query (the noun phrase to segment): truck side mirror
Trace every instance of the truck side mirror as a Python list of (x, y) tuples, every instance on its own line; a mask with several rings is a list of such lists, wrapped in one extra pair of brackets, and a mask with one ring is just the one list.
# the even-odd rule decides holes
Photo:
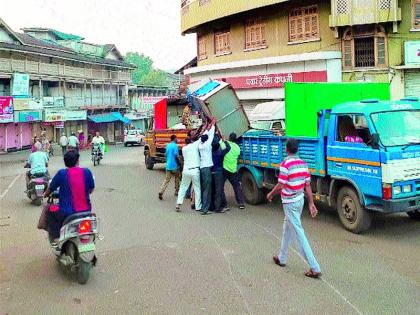
[(371, 135), (371, 145), (373, 149), (379, 149), (379, 146), (380, 138), (378, 133), (375, 133)]

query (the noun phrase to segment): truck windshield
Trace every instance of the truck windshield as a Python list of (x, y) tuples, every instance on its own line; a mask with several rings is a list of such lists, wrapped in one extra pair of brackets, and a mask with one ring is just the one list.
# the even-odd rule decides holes
[(402, 111), (396, 111), (371, 114), (373, 122), (380, 137), (381, 142), (385, 146), (398, 146), (419, 143), (420, 145), (420, 110), (404, 110)]

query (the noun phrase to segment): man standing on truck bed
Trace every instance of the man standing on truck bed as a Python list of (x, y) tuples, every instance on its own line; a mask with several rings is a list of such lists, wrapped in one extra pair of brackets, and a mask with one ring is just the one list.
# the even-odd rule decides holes
[(179, 166), (177, 160), (179, 153), (179, 148), (177, 144), (177, 139), (176, 135), (170, 135), (171, 143), (167, 144), (165, 152), (166, 158), (166, 176), (159, 192), (158, 196), (161, 201), (163, 199), (163, 195), (170, 182), (171, 178), (174, 177), (175, 183), (175, 196), (179, 195), (178, 194), (180, 182), (180, 173)]
[(288, 139), (286, 143), (287, 158), (280, 164), (280, 173), (278, 179), (278, 183), (266, 197), (270, 202), (276, 194), (281, 191), (281, 195), (285, 216), (283, 228), (283, 234), (280, 251), (279, 255), (273, 256), (274, 263), (285, 268), (288, 253), (288, 249), (292, 242), (295, 235), (298, 241), (301, 253), (310, 266), (310, 270), (305, 273), (306, 276), (313, 278), (319, 278), (321, 275), (320, 267), (313, 253), (301, 223), (301, 216), (304, 204), (304, 189), (307, 195), (310, 213), (313, 218), (317, 215), (317, 210), (314, 204), (310, 182), (310, 175), (307, 164), (296, 155), (298, 148), (298, 143), (296, 139)]

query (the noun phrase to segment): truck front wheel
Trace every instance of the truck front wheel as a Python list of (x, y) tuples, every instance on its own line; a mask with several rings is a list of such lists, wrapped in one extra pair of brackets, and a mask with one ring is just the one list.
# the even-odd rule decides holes
[(346, 229), (356, 234), (360, 233), (369, 229), (372, 220), (371, 215), (362, 205), (357, 194), (354, 189), (346, 186), (341, 188), (338, 194), (337, 203), (337, 208), (340, 220)]
[(146, 153), (145, 156), (145, 164), (147, 169), (152, 170), (154, 166), (155, 163), (153, 157), (151, 157), (149, 153)]
[(413, 211), (407, 212), (407, 215), (412, 219), (418, 221), (420, 221), (420, 212), (419, 210), (415, 210)]
[(258, 188), (257, 184), (254, 178), (250, 172), (247, 171), (243, 173), (241, 183), (242, 181), (242, 187), (245, 199), (245, 200), (248, 204), (255, 205), (262, 203), (264, 200), (264, 191), (260, 188)]

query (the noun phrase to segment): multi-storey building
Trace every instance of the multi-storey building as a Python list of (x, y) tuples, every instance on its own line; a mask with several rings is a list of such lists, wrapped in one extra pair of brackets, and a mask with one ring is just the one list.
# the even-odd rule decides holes
[(403, 48), (405, 44), (412, 54), (419, 48), (420, 0), (301, 0), (297, 1), (277, 0), (261, 0), (247, 1), (233, 0), (228, 3), (222, 0), (183, 0), (181, 4), (181, 33), (197, 33), (197, 55), (198, 65), (183, 71), (194, 81), (207, 78), (222, 79), (231, 83), (245, 106), (251, 106), (263, 101), (284, 99), (284, 82), (321, 82), (364, 81), (391, 82), (392, 93), (395, 98), (407, 94), (420, 94), (415, 88), (418, 79), (418, 60), (413, 55), (407, 64), (409, 52)]
[(80, 36), (63, 33), (52, 29), (36, 28), (25, 28), (22, 33), (14, 31), (0, 18), (0, 97), (3, 101), (4, 109), (8, 99), (13, 100), (13, 115), (0, 115), (0, 150), (15, 150), (29, 146), (31, 137), (45, 130), (50, 139), (57, 140), (62, 132), (69, 133), (83, 131), (86, 135), (99, 129), (111, 143), (119, 138), (122, 132), (122, 123), (120, 118), (128, 106), (128, 87), (131, 81), (132, 65), (125, 63), (115, 45), (98, 45), (83, 42)]

